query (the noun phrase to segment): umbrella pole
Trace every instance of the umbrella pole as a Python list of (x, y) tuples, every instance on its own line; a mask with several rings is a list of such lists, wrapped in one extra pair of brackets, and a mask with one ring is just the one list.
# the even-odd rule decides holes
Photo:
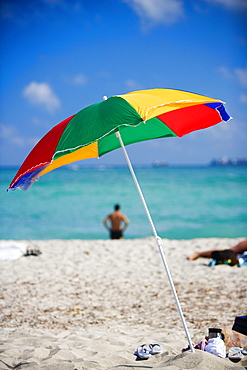
[(144, 207), (147, 216), (151, 226), (154, 236), (155, 236), (157, 245), (162, 259), (171, 288), (176, 304), (179, 313), (189, 345), (191, 352), (195, 352), (190, 336), (185, 320), (175, 288), (164, 253), (162, 246), (162, 240), (157, 234), (156, 229), (153, 222), (145, 200), (142, 192), (136, 177), (131, 163), (123, 142), (119, 131), (115, 133), (119, 141), (121, 146), (126, 160), (133, 179)]

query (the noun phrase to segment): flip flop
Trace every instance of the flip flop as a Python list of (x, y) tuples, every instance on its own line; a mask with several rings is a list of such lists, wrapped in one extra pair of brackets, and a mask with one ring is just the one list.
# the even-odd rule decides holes
[(243, 355), (247, 355), (247, 347), (245, 347), (244, 349), (243, 347), (242, 353)]
[(228, 358), (234, 362), (235, 361), (237, 362), (244, 358), (244, 356), (242, 352), (242, 348), (238, 347), (233, 347), (229, 349)]
[(149, 348), (150, 348), (149, 352), (152, 356), (153, 355), (161, 353), (161, 346), (158, 344), (149, 344)]
[(148, 349), (146, 344), (145, 344), (138, 346), (139, 347), (135, 350), (134, 355), (135, 355), (140, 359), (148, 359), (151, 355), (149, 350)]

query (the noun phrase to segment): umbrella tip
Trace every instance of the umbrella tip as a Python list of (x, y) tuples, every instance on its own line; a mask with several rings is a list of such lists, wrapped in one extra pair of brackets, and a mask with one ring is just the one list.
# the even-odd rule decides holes
[(107, 96), (103, 96), (102, 98), (104, 101), (108, 99)]

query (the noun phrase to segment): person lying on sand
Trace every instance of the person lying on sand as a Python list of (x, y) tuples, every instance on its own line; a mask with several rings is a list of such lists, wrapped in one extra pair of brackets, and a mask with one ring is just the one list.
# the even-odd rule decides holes
[(239, 243), (233, 247), (226, 250), (223, 249), (219, 250), (216, 249), (204, 251), (202, 252), (195, 252), (187, 258), (191, 261), (194, 260), (195, 260), (201, 257), (204, 258), (214, 258), (214, 253), (217, 252), (223, 252), (223, 254), (228, 254), (230, 259), (232, 260), (232, 261), (231, 265), (235, 265), (238, 264), (238, 255), (240, 255), (247, 251), (247, 240), (246, 240)]

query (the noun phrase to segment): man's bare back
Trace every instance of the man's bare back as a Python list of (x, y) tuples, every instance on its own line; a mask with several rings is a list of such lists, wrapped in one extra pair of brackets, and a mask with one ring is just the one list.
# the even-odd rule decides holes
[(119, 239), (123, 238), (123, 232), (127, 227), (129, 225), (129, 221), (127, 217), (123, 214), (120, 211), (120, 207), (121, 206), (117, 205), (115, 207), (115, 211), (111, 214), (106, 217), (103, 222), (106, 228), (110, 231), (110, 235), (111, 239)]

